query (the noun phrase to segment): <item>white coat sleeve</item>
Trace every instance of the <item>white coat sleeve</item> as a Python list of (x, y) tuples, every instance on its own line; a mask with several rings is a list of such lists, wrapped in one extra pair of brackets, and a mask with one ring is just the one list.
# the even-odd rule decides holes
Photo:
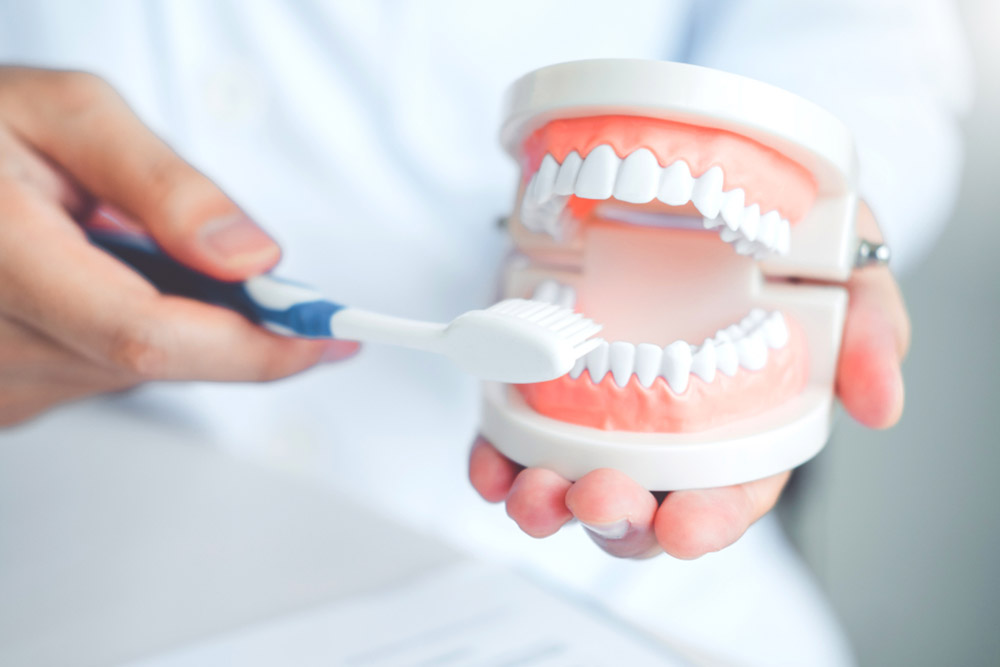
[(971, 57), (953, 4), (936, 0), (702, 0), (696, 4), (692, 36), (686, 56), (690, 62), (739, 73), (786, 88), (827, 108), (852, 128), (859, 150), (861, 195), (871, 206), (894, 253), (893, 266), (896, 272), (917, 262), (931, 247), (947, 219), (957, 191), (963, 161), (958, 119), (972, 101)]

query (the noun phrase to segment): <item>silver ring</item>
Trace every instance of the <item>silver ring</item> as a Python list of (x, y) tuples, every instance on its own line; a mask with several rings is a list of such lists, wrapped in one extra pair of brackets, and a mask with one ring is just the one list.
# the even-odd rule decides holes
[(888, 266), (891, 256), (891, 251), (888, 245), (881, 243), (877, 243), (862, 239), (859, 243), (856, 256), (855, 263), (855, 268), (863, 268), (871, 266)]

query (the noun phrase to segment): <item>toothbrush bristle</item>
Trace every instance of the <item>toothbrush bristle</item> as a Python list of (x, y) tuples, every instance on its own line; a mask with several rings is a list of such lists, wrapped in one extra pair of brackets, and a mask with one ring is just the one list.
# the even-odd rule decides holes
[(581, 357), (595, 347), (599, 341), (589, 341), (603, 327), (569, 308), (549, 303), (525, 299), (508, 299), (491, 306), (488, 310), (495, 314), (512, 317), (532, 323), (559, 337), (570, 342)]

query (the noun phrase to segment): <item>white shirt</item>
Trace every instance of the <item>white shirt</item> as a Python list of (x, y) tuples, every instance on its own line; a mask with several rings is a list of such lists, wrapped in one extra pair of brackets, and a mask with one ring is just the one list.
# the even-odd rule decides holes
[[(316, 285), (337, 301), (408, 316), (443, 320), (490, 301), (507, 241), (494, 222), (512, 205), (516, 171), (497, 143), (502, 89), (514, 78), (541, 65), (580, 58), (636, 57), (686, 60), (767, 80), (820, 103), (849, 123), (859, 140), (863, 191), (902, 264), (911, 263), (930, 246), (955, 192), (960, 154), (954, 117), (969, 101), (968, 67), (952, 9), (940, 1), (632, 1), (380, 2), (152, 1), (140, 3), (29, 0), (0, 3), (0, 61), (92, 70), (110, 79), (143, 118), (184, 156), (215, 180), (282, 243), (286, 255), (278, 274)], [(466, 482), (466, 451), (477, 427), (477, 384), (434, 357), (371, 345), (359, 359), (270, 386), (192, 385), (149, 387), (120, 402), (122, 409), (153, 408), (224, 447), (322, 479), (392, 514), (484, 555), (522, 564), (596, 596), (625, 615), (671, 638), (745, 664), (844, 664), (850, 655), (822, 597), (771, 519), (763, 521), (727, 551), (688, 564), (664, 557), (641, 563), (616, 561), (596, 550), (575, 526), (541, 543), (521, 535), (499, 508), (479, 501)]]

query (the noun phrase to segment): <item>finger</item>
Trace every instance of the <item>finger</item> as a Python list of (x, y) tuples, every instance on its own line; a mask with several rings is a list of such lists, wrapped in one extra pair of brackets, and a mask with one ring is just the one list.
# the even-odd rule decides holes
[(504, 500), (507, 496), (517, 475), (522, 468), (498, 452), (491, 444), (480, 436), (474, 443), (470, 452), (469, 467), (469, 479), (476, 491), (487, 501), (495, 503)]
[(90, 204), (88, 196), (70, 178), (14, 137), (6, 128), (0, 125), (0, 180), (16, 183), (26, 188), (30, 188), (46, 199), (57, 202), (72, 215), (81, 215)]
[(609, 469), (600, 469), (589, 473), (573, 484), (565, 496), (566, 505), (573, 515), (581, 522), (593, 541), (611, 555), (626, 558), (649, 557), (660, 552), (652, 525), (658, 505), (652, 494), (621, 472)]
[(358, 350), (356, 343), (292, 339), (274, 335), (231, 311), (182, 298), (160, 295), (152, 286), (120, 262), (89, 245), (79, 234), (67, 233), (65, 214), (53, 204), (8, 189), (4, 191), (4, 215), (10, 218), (0, 229), (0, 293), (7, 315), (46, 334), (58, 342), (92, 360), (126, 372), (137, 379), (269, 380), (292, 374), (321, 361), (342, 358)]
[(27, 386), (49, 386), (54, 391), (61, 388), (72, 389), (71, 395), (75, 395), (76, 391), (91, 388), (101, 391), (128, 385), (124, 374), (96, 364), (50, 339), (39, 332), (4, 317), (0, 317), (0, 392), (19, 393)]
[(774, 476), (738, 485), (713, 489), (676, 491), (667, 495), (656, 514), (654, 528), (659, 545), (670, 555), (683, 559), (693, 559), (729, 546), (739, 539), (749, 527), (773, 507), (789, 477), (789, 471)]
[(566, 494), (571, 485), (569, 481), (549, 470), (538, 468), (529, 468), (520, 472), (515, 479), (508, 495), (506, 506), (508, 515), (515, 521), (524, 532), (533, 537), (546, 537), (553, 534), (572, 517), (565, 503)]
[[(900, 364), (908, 349), (910, 340), (910, 325), (901, 292), (887, 267), (871, 267), (856, 271), (848, 283), (849, 303), (837, 373), (837, 392), (846, 410), (862, 424), (876, 429), (894, 425), (901, 416), (904, 403), (904, 388)], [(859, 211), (859, 230), (863, 237), (878, 241), (882, 238), (868, 208)]]
[(240, 280), (269, 270), (278, 260), (281, 252), (273, 240), (240, 210), (215, 184), (184, 161), (142, 123), (109, 85), (93, 75), (8, 68), (2, 75), (13, 82), (0, 97), (0, 114), (34, 147), (63, 167), (98, 199), (115, 204), (144, 227), (170, 255), (189, 266), (221, 280)]

